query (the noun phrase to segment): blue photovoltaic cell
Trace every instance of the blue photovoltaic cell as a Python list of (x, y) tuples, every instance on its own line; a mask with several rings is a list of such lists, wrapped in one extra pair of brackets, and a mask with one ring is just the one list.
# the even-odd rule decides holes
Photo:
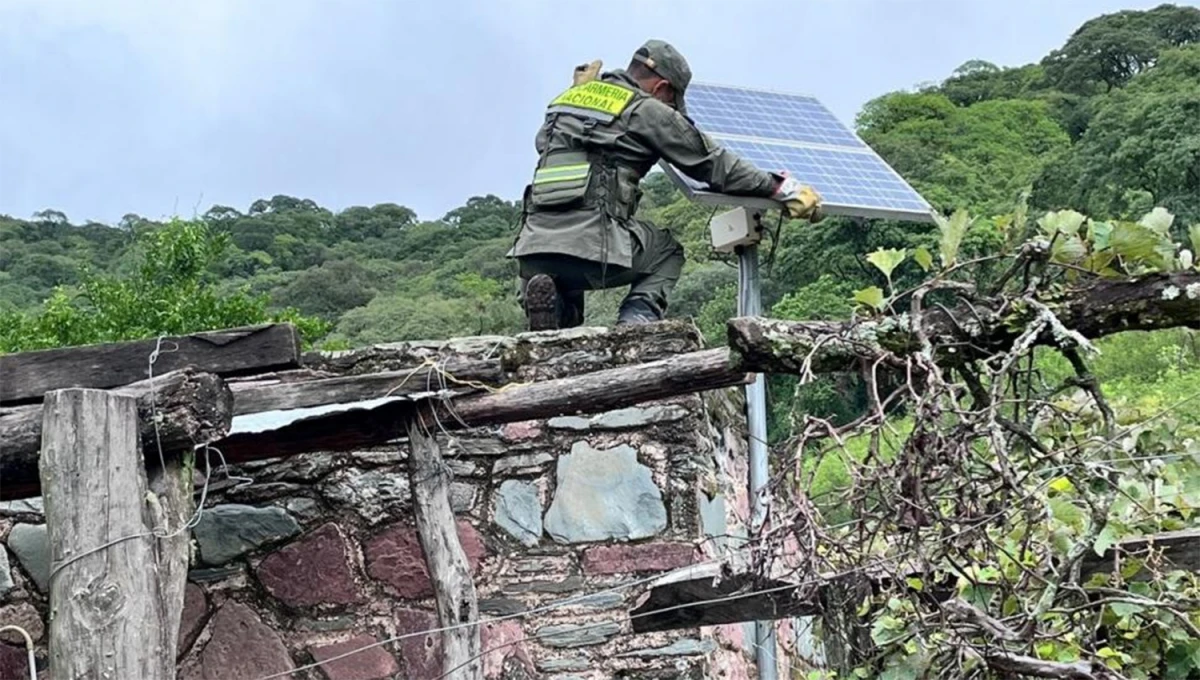
[(928, 211), (928, 205), (915, 191), (874, 154), (822, 148), (800, 147), (730, 139), (721, 141), (722, 145), (736, 153), (759, 168), (771, 170), (785, 169), (803, 182), (812, 186), (819, 192), (825, 202), (835, 205), (873, 207), (924, 212)]
[(688, 113), (700, 128), (712, 135), (735, 135), (805, 143), (865, 148), (865, 144), (842, 124), (816, 98), (739, 88), (696, 84), (688, 89), (686, 96)]
[[(822, 195), (826, 211), (832, 214), (888, 215), (929, 221), (930, 205), (880, 157), (815, 98), (743, 88), (695, 83), (687, 89), (688, 112), (698, 127), (717, 142), (761, 169), (776, 172), (785, 170), (803, 183), (811, 185)], [(673, 168), (675, 176), (695, 192), (708, 189)]]

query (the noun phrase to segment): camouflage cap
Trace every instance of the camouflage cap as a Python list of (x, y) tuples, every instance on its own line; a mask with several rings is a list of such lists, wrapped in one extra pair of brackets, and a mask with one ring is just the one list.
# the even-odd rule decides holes
[(676, 109), (681, 113), (686, 115), (684, 95), (692, 75), (689, 65), (682, 55), (671, 45), (662, 40), (650, 39), (635, 52), (633, 59), (645, 65), (670, 83), (676, 94)]

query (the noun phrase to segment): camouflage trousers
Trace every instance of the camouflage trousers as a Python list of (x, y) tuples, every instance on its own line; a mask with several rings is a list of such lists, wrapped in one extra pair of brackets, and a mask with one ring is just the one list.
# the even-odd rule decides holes
[(586, 291), (631, 286), (621, 305), (618, 321), (646, 321), (659, 320), (665, 317), (669, 295), (680, 278), (685, 259), (682, 245), (667, 231), (644, 221), (633, 221), (630, 225), (633, 249), (631, 267), (627, 268), (567, 255), (542, 254), (517, 257), (519, 267), (518, 300), (523, 305), (525, 286), (534, 275), (545, 274), (554, 279), (561, 303), (559, 328), (569, 328), (581, 325), (584, 317), (584, 295)]

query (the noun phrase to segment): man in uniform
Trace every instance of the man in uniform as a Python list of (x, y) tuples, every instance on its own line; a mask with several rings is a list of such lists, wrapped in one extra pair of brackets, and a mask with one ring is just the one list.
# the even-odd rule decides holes
[(680, 277), (684, 261), (683, 247), (670, 233), (634, 216), (642, 193), (638, 183), (662, 157), (684, 173), (721, 193), (774, 198), (794, 217), (815, 217), (821, 201), (816, 192), (787, 176), (759, 170), (699, 132), (686, 113), (684, 94), (692, 76), (687, 62), (670, 44), (652, 39), (636, 51), (627, 69), (598, 74), (600, 62), (577, 69), (573, 86), (552, 101), (535, 141), (539, 157), (532, 183), (526, 187), (521, 228), (511, 253), (519, 262), (520, 296), (532, 331), (581, 325), (585, 290), (630, 285), (618, 315), (618, 324), (651, 322), (665, 317), (668, 295)]

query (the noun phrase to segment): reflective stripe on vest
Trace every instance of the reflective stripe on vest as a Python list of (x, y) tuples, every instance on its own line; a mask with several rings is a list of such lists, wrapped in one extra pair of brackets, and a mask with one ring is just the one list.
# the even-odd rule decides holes
[(576, 164), (546, 167), (537, 169), (533, 181), (534, 185), (546, 183), (578, 180), (586, 178), (590, 167), (586, 162), (582, 164)]
[(610, 119), (620, 114), (626, 107), (634, 96), (634, 92), (627, 88), (599, 81), (594, 80), (577, 86), (571, 87), (553, 100), (550, 104), (550, 108), (564, 107), (597, 113)]

